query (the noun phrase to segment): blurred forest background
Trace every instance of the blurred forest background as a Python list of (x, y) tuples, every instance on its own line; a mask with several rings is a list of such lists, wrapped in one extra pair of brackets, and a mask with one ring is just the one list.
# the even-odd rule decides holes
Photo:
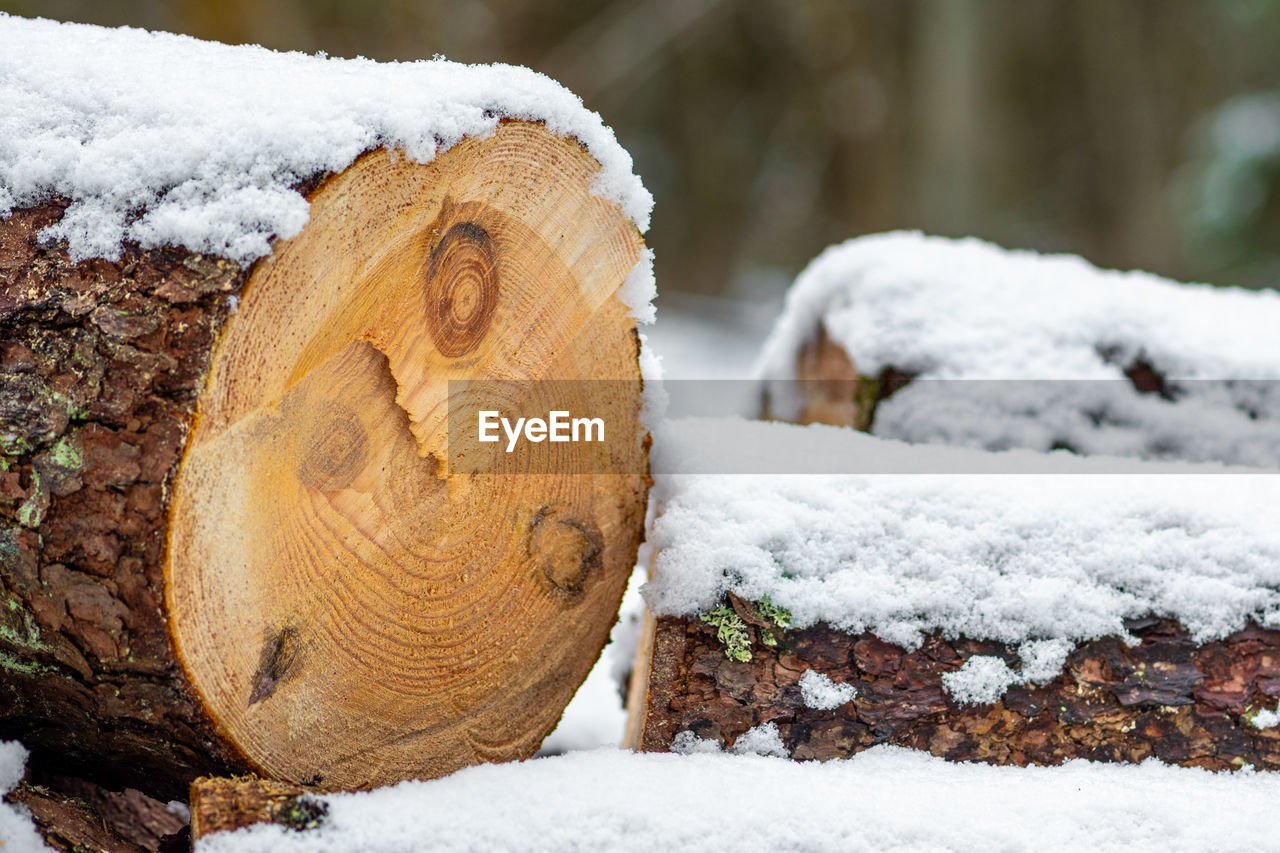
[(527, 65), (563, 81), (614, 127), (658, 201), (649, 242), (656, 249), (663, 308), (687, 292), (769, 302), (824, 245), (861, 233), (908, 227), (947, 235), (976, 235), (1010, 246), (1077, 252), (1106, 267), (1142, 267), (1176, 278), (1255, 287), (1280, 285), (1280, 0), (449, 0), (0, 0), (0, 11), (87, 22), (163, 29), (229, 42), (385, 60), (412, 60), (440, 54), (462, 62), (502, 61)]

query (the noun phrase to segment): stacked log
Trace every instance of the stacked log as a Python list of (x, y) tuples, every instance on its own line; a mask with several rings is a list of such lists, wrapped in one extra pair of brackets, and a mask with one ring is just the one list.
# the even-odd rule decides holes
[[(494, 88), (490, 113), (464, 106), (474, 128), (416, 160), (385, 138), (339, 169), (287, 174), (308, 211), (304, 227), (252, 258), (232, 239), (225, 253), (130, 239), (97, 257), (80, 237), (51, 238), (87, 201), (79, 196), (13, 190), (20, 203), (0, 224), (0, 738), (21, 740), (30, 750), (33, 779), (67, 776), (181, 801), (198, 775), (248, 773), (330, 789), (360, 788), (446, 774), (469, 764), (530, 757), (553, 726), (604, 646), (641, 539), (647, 492), (647, 437), (635, 430), (608, 446), (608, 476), (543, 469), (470, 475), (451, 469), (448, 437), (451, 380), (617, 380), (617, 407), (636, 417), (641, 401), (635, 299), (619, 290), (645, 252), (634, 214), (600, 193), (602, 157), (625, 157), (593, 114), (548, 108), (549, 117), (502, 118), (503, 90)], [(4, 18), (0, 30), (11, 65), (45, 46), (72, 62), (92, 41), (95, 69), (83, 83), (110, 104), (128, 86), (110, 71), (162, 49), (215, 77), (258, 63), (302, 62), (302, 78), (327, 62), (160, 37)], [(245, 139), (271, 119), (244, 93)], [(484, 88), (486, 71), (426, 62), (420, 74), (471, 74)], [(568, 93), (533, 75), (513, 97)], [(38, 102), (35, 70), (1, 83)], [(577, 123), (594, 148), (564, 133)], [(185, 91), (183, 105), (200, 104), (201, 91)]]
[[(1004, 252), (985, 244), (899, 234), (865, 238), (826, 251), (798, 280), (763, 354), (765, 417), (805, 424), (829, 424), (908, 441), (1059, 453), (1094, 449), (1158, 458), (1274, 466), (1280, 458), (1273, 377), (1280, 376), (1280, 352), (1255, 324), (1280, 322), (1280, 301), (1275, 295), (1220, 291), (1093, 269), (1080, 260)], [(993, 701), (966, 704), (948, 693), (945, 679), (976, 657), (1018, 668), (1017, 646), (936, 629), (911, 648), (859, 629), (848, 633), (825, 622), (771, 632), (774, 645), (753, 640), (749, 660), (734, 655), (709, 604), (703, 614), (665, 610), (647, 620), (629, 687), (629, 745), (661, 752), (692, 736), (729, 749), (750, 730), (773, 723), (788, 754), (800, 759), (842, 758), (881, 742), (909, 746), (952, 759), (1019, 764), (1057, 764), (1072, 758), (1137, 762), (1148, 758), (1213, 769), (1280, 768), (1280, 728), (1253, 724), (1259, 711), (1273, 712), (1280, 693), (1280, 632), (1243, 618), (1234, 633), (1205, 641), (1167, 613), (1152, 612), (1126, 621), (1127, 643), (1117, 635), (1080, 641), (1052, 680), (1014, 685)], [(806, 706), (798, 681), (809, 669), (855, 690), (857, 696), (830, 709)], [(992, 517), (993, 555), (999, 539), (1024, 535)], [(743, 484), (741, 505), (721, 513), (731, 519), (760, 497)], [(841, 525), (833, 520), (814, 547), (826, 554)], [(900, 561), (907, 578), (915, 553), (905, 540)], [(1241, 541), (1241, 550), (1261, 559), (1268, 545)], [(822, 444), (831, 471), (849, 469)], [(1198, 488), (1193, 480), (1167, 481), (1171, 490)], [(765, 630), (746, 619), (740, 629), (754, 636)], [(1131, 554), (1116, 553), (1118, 578)], [(870, 460), (884, 450), (856, 446)], [(1172, 532), (1185, 522), (1173, 514), (1168, 522)], [(1179, 416), (1184, 405), (1204, 417)], [(818, 441), (796, 433), (795, 443)]]
[[(773, 722), (788, 753), (797, 760), (844, 758), (880, 743), (919, 749), (952, 760), (1024, 765), (1055, 765), (1072, 758), (1136, 763), (1153, 757), (1168, 763), (1230, 771), (1246, 766), (1280, 770), (1280, 729), (1255, 727), (1249, 720), (1260, 709), (1273, 706), (1280, 695), (1280, 632), (1252, 625), (1221, 640), (1198, 644), (1173, 620), (1149, 619), (1128, 626), (1142, 642), (1132, 648), (1114, 637), (1085, 643), (1071, 654), (1062, 673), (1046, 685), (1016, 685), (991, 704), (961, 705), (948, 694), (942, 680), (976, 655), (1000, 657), (1012, 666), (1018, 661), (1014, 646), (931, 634), (920, 648), (910, 651), (867, 632), (852, 635), (823, 625), (781, 633), (776, 647), (760, 649), (749, 663), (728, 659), (714, 629), (700, 620), (666, 616), (653, 620), (652, 644), (641, 653), (649, 674), (632, 685), (637, 700), (633, 747), (649, 751), (668, 751), (681, 731), (731, 748), (749, 729)], [(807, 707), (798, 681), (809, 669), (856, 688), (856, 697), (834, 709)]]

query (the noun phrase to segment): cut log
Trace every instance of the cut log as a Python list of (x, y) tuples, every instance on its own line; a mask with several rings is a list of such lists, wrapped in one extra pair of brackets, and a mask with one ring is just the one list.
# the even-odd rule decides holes
[(844, 458), (894, 462), (926, 454), (946, 470), (984, 470), (994, 476), (802, 476), (692, 474), (658, 479), (650, 541), (654, 556), (645, 598), (652, 609), (641, 636), (630, 685), (627, 745), (647, 751), (758, 747), (804, 760), (845, 757), (877, 744), (905, 745), (951, 759), (1014, 764), (1057, 764), (1072, 758), (1136, 762), (1149, 758), (1218, 770), (1249, 766), (1280, 770), (1280, 629), (1280, 591), (1274, 583), (1280, 535), (1269, 521), (1280, 508), (1280, 481), (1270, 472), (1224, 477), (1220, 466), (1127, 461), (1124, 475), (1113, 474), (1115, 461), (1058, 454), (1043, 459), (1044, 477), (1020, 476), (1029, 454), (998, 454), (968, 449), (914, 447), (843, 429), (723, 419), (713, 431), (705, 421), (664, 425), (658, 437), (663, 455), (696, 459), (709, 471), (741, 471), (739, 456), (772, 470), (779, 457), (795, 466), (808, 448), (820, 467)]
[(316, 791), (304, 786), (267, 780), (252, 776), (230, 777), (203, 777), (194, 781), (190, 791), (191, 835), (193, 842), (214, 833), (230, 831), (262, 823), (276, 823), (298, 831), (315, 828), (322, 824), (328, 812), (327, 806), (315, 797)]
[[(660, 617), (638, 651), (635, 710), (629, 746), (647, 751), (669, 751), (677, 735), (687, 731), (729, 749), (750, 728), (773, 722), (785, 747), (794, 759), (842, 759), (882, 742), (919, 749), (948, 759), (1003, 764), (1059, 764), (1068, 759), (1139, 762), (1153, 756), (1168, 763), (1224, 770), (1245, 766), (1280, 771), (1280, 728), (1256, 728), (1249, 720), (1258, 709), (1273, 706), (1280, 691), (1280, 632), (1251, 626), (1222, 640), (1198, 645), (1175, 622), (1151, 619), (1130, 626), (1142, 644), (1129, 648), (1115, 637), (1086, 643), (1070, 655), (1064, 673), (1046, 685), (1015, 685), (993, 704), (961, 705), (947, 695), (942, 679), (976, 655), (1000, 657), (1013, 666), (1019, 658), (1014, 646), (966, 640), (948, 642), (935, 633), (917, 650), (909, 651), (867, 633), (852, 635), (823, 626), (781, 632), (775, 648), (758, 646), (749, 663), (728, 659), (714, 628), (696, 619)], [(856, 697), (831, 710), (806, 705), (799, 683), (807, 669), (856, 688)]]
[[(914, 375), (889, 367), (880, 371), (879, 375), (864, 376), (859, 373), (845, 349), (831, 339), (825, 328), (819, 328), (815, 338), (803, 345), (796, 359), (795, 376), (800, 408), (790, 414), (789, 420), (801, 424), (821, 424), (850, 427), (863, 431), (871, 432), (877, 405), (910, 382)], [(780, 414), (770, 409), (767, 395), (762, 416), (770, 418)]]
[(827, 250), (798, 277), (760, 358), (766, 379), (763, 416), (795, 422), (848, 426), (911, 443), (950, 444), (999, 450), (1009, 448), (1274, 467), (1280, 460), (1280, 349), (1269, 329), (1280, 323), (1280, 299), (1273, 293), (1175, 283), (1145, 273), (1099, 270), (1078, 258), (1009, 251), (974, 240), (956, 241), (903, 233), (858, 238)]
[(606, 643), (641, 535), (647, 491), (645, 444), (638, 432), (611, 475), (461, 475), (448, 472), (446, 415), (450, 379), (614, 379), (634, 382), (629, 408), (640, 408), (636, 324), (617, 293), (643, 248), (636, 226), (614, 204), (591, 193), (599, 165), (580, 145), (531, 122), (509, 121), (487, 139), (466, 138), (425, 166), (377, 149), (313, 189), (306, 228), (250, 268), (182, 249), (127, 247), (122, 260), (72, 263), (65, 246), (42, 247), (36, 234), (65, 215), (66, 201), (21, 210), (0, 224), (0, 590), (0, 737), (21, 739), (34, 763), (173, 799), (199, 774), (249, 772), (331, 788), (361, 787), (447, 773), (471, 763), (531, 756)]

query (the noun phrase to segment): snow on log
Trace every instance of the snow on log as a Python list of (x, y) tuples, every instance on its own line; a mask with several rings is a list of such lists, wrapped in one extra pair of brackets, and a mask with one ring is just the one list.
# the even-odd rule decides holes
[[(910, 746), (955, 760), (1055, 764), (1071, 758), (1137, 762), (1152, 756), (1173, 763), (1223, 769), (1250, 765), (1280, 770), (1280, 727), (1275, 726), (1280, 679), (1280, 471), (908, 445), (838, 428), (709, 419), (665, 424), (654, 440), (660, 468), (688, 473), (658, 478), (651, 540), (655, 554), (645, 598), (650, 612), (630, 690), (629, 743), (645, 750), (728, 748), (767, 735), (793, 758), (841, 758), (881, 742)], [(780, 471), (765, 457), (784, 457), (796, 476), (740, 474), (745, 464)]]
[(1267, 466), (1280, 462), (1280, 293), (1174, 283), (1147, 273), (1098, 270), (1079, 257), (1007, 251), (975, 239), (953, 240), (902, 232), (858, 238), (825, 250), (797, 279), (756, 367), (767, 382), (767, 414), (786, 420), (854, 426), (893, 439), (997, 449), (1008, 447)]
[[(353, 850), (475, 850), (542, 851), (573, 849), (631, 852), (705, 850), (719, 842), (743, 853), (792, 850), (874, 853), (878, 851), (1085, 850), (1103, 853), (1199, 853), (1206, 850), (1258, 850), (1275, 846), (1274, 804), (1280, 795), (1280, 775), (1244, 771), (1222, 774), (1157, 764), (1124, 766), (1076, 761), (1062, 768), (1025, 768), (951, 764), (925, 754), (881, 746), (847, 761), (801, 763), (753, 756), (637, 754), (621, 750), (599, 750), (531, 761), (473, 768), (446, 778), (356, 794), (332, 794), (313, 798), (294, 788), (312, 808), (308, 812), (283, 810), (288, 817), (319, 825), (297, 831), (292, 820), (226, 833), (196, 834), (198, 853), (341, 853)], [(768, 792), (747, 806), (737, 804), (749, 792)], [(726, 807), (707, 808), (708, 796), (722, 796)], [(240, 813), (247, 817), (256, 806), (247, 802)]]
[(533, 754), (605, 644), (643, 532), (646, 442), (610, 446), (622, 475), (450, 475), (445, 450), (448, 379), (629, 379), (640, 407), (636, 320), (652, 317), (649, 255), (640, 238), (651, 202), (610, 131), (569, 92), (527, 69), (434, 61), (385, 65), (219, 45), (171, 35), (0, 17), (0, 354), (0, 736), (21, 738), (41, 768), (179, 798), (198, 774), (246, 772), (334, 788), (369, 786)]

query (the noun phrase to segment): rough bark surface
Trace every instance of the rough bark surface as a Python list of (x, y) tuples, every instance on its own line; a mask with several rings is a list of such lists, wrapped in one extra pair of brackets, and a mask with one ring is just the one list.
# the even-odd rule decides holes
[(117, 832), (84, 801), (43, 786), (24, 783), (4, 797), (8, 802), (20, 804), (29, 810), (33, 822), (48, 846), (55, 850), (71, 853), (155, 853), (160, 848), (143, 846)]
[(113, 791), (79, 778), (50, 775), (38, 775), (28, 778), (28, 782), (60, 796), (72, 798), (82, 803), (103, 821), (115, 834), (147, 851), (159, 851), (171, 848), (186, 850), (182, 840), (189, 838), (186, 829), (188, 821), (164, 803), (147, 796), (136, 789), (128, 788), (122, 791)]
[[(1017, 668), (1017, 649), (1003, 644), (933, 636), (911, 653), (868, 634), (851, 635), (823, 626), (784, 632), (773, 650), (757, 644), (753, 661), (741, 663), (727, 659), (711, 627), (699, 621), (665, 617), (657, 619), (639, 746), (646, 751), (667, 751), (675, 734), (687, 729), (728, 747), (749, 728), (772, 720), (794, 759), (843, 758), (881, 742), (906, 746), (954, 760), (973, 760), (999, 764), (1057, 764), (1071, 758), (1137, 763), (1152, 756), (1169, 763), (1221, 770), (1249, 766), (1280, 770), (1280, 727), (1258, 730), (1247, 719), (1262, 708), (1274, 708), (1280, 693), (1280, 632), (1252, 625), (1222, 640), (1197, 645), (1179, 624), (1161, 619), (1136, 620), (1128, 627), (1142, 642), (1131, 649), (1115, 637), (1085, 643), (1072, 653), (1061, 676), (1045, 686), (1014, 686), (994, 705), (958, 706), (944, 691), (942, 675), (957, 670), (973, 655), (995, 655)], [(857, 687), (857, 697), (833, 711), (805, 707), (797, 682), (808, 668)]]
[(278, 823), (299, 831), (319, 826), (327, 813), (327, 807), (312, 796), (315, 792), (303, 786), (266, 780), (251, 776), (231, 778), (206, 777), (197, 780), (191, 785), (192, 841), (213, 833), (233, 830), (259, 823)]
[(215, 336), (245, 278), (238, 265), (179, 250), (126, 250), (121, 260), (72, 263), (64, 246), (42, 247), (37, 232), (62, 217), (65, 202), (17, 212), (0, 223), (0, 592), (0, 738), (18, 738), (32, 751), (32, 767), (91, 777), (113, 788), (133, 785), (167, 798), (183, 796), (188, 780), (201, 773), (234, 771), (241, 765), (215, 733), (175, 659), (163, 611), (163, 569), (169, 488), (185, 444)]

